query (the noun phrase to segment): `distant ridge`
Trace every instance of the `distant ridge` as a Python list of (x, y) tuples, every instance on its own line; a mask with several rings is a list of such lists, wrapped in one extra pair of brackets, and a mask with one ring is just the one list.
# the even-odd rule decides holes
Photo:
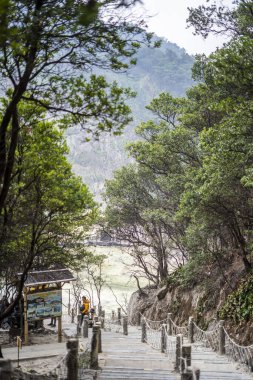
[(142, 121), (149, 119), (151, 115), (149, 111), (145, 108), (153, 98), (157, 96), (162, 92), (169, 92), (173, 95), (178, 97), (183, 96), (188, 88), (192, 86), (193, 82), (191, 78), (191, 69), (194, 62), (194, 58), (186, 53), (184, 49), (180, 48), (175, 44), (162, 39), (162, 43), (160, 48), (141, 47), (137, 55), (137, 64), (125, 73), (118, 74), (106, 71), (95, 71), (96, 74), (103, 74), (109, 82), (115, 80), (123, 87), (129, 87), (138, 93), (136, 98), (128, 103), (132, 107), (133, 118), (133, 122), (128, 126), (120, 137), (105, 135), (101, 137), (99, 142), (93, 142), (85, 143), (83, 133), (77, 128), (72, 128), (67, 131), (67, 139), (70, 150), (69, 159), (73, 166), (75, 173), (81, 176), (83, 180), (94, 194), (97, 200), (101, 200), (101, 193), (105, 179), (112, 177), (113, 171), (127, 163), (128, 159), (124, 147), (127, 142), (135, 139), (134, 128)]

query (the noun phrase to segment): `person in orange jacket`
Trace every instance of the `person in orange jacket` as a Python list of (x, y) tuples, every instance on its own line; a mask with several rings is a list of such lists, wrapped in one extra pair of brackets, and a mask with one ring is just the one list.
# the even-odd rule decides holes
[(89, 314), (90, 304), (90, 300), (84, 296), (82, 298), (82, 303), (80, 307), (81, 317), (81, 322), (80, 320), (81, 326), (83, 321), (84, 316), (88, 316)]

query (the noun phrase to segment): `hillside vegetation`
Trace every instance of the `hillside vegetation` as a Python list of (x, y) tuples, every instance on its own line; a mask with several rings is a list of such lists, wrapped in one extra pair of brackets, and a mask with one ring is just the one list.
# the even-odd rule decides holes
[[(198, 83), (186, 91), (186, 96), (180, 98), (167, 92), (162, 93), (151, 101), (148, 108), (152, 113), (152, 118), (139, 124), (136, 130), (140, 140), (130, 143), (127, 149), (132, 159), (132, 163), (116, 171), (113, 179), (106, 182), (105, 199), (107, 203), (105, 222), (108, 229), (114, 229), (119, 238), (130, 242), (134, 248), (132, 252), (135, 261), (134, 274), (147, 277), (154, 288), (164, 287), (163, 292), (156, 295), (159, 301), (169, 292), (176, 292), (179, 304), (185, 291), (183, 308), (192, 312), (194, 307), (207, 317), (214, 314), (237, 323), (248, 323), (253, 318), (252, 299), (253, 250), (253, 124), (253, 41), (252, 37), (253, 15), (253, 2), (238, 1), (235, 9), (231, 11), (225, 8), (201, 7), (191, 12), (190, 20), (198, 32), (204, 34), (226, 28), (232, 35), (231, 41), (208, 57), (204, 55), (197, 58), (192, 71)], [(197, 288), (199, 296), (194, 306), (185, 307), (191, 296), (190, 290)]]
[(168, 91), (177, 96), (183, 96), (187, 88), (191, 86), (193, 82), (191, 78), (191, 70), (194, 60), (185, 51), (174, 44), (163, 40), (160, 48), (154, 48), (142, 46), (138, 52), (136, 65), (126, 72), (119, 74), (107, 71), (96, 70), (96, 74), (103, 74), (109, 82), (116, 81), (123, 87), (129, 87), (136, 92), (136, 97), (128, 102), (129, 106), (131, 107), (133, 120), (125, 129), (121, 136), (101, 136), (99, 141), (91, 141), (87, 144), (84, 140), (80, 129), (76, 128), (72, 128), (67, 131), (67, 139), (70, 150), (69, 159), (73, 166), (74, 171), (83, 178), (95, 195), (99, 200), (105, 179), (111, 178), (114, 170), (125, 164), (128, 160), (127, 155), (124, 148), (126, 143), (137, 138), (134, 131), (135, 127), (143, 120), (148, 120), (150, 113), (145, 107), (156, 96), (163, 91)]

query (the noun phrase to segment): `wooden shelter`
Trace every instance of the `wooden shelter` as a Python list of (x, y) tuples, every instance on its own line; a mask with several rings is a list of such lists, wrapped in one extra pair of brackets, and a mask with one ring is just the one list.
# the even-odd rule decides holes
[(69, 270), (64, 268), (65, 269), (57, 269), (37, 271), (33, 271), (28, 273), (24, 286), (24, 331), (25, 345), (28, 345), (28, 327), (29, 317), (35, 320), (40, 320), (57, 316), (58, 322), (58, 342), (62, 342), (62, 293), (61, 291), (64, 284), (77, 280)]

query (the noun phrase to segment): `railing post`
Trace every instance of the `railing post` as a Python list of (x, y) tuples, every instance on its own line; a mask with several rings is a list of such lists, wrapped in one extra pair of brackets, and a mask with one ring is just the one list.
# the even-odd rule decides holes
[(83, 336), (84, 338), (88, 338), (88, 334), (89, 324), (88, 317), (86, 316), (84, 316), (83, 325)]
[(224, 355), (225, 353), (225, 335), (224, 324), (224, 320), (220, 320), (219, 327), (219, 353), (220, 355)]
[(92, 331), (93, 332), (91, 341), (91, 345), (90, 364), (90, 368), (93, 369), (98, 369), (98, 339), (99, 329), (100, 327), (96, 325), (94, 325)]
[(137, 326), (141, 326), (141, 314), (139, 311), (137, 314)]
[(146, 323), (144, 318), (142, 318), (141, 323), (142, 333), (141, 337), (141, 341), (142, 343), (146, 343), (147, 341), (147, 334), (146, 327)]
[(129, 317), (125, 316), (123, 318), (123, 333), (124, 335), (128, 335), (128, 318)]
[(76, 334), (77, 338), (80, 337), (81, 333), (81, 314), (79, 319), (79, 315), (76, 317), (78, 317), (77, 322), (77, 327), (76, 325), (77, 329), (77, 333)]
[(101, 319), (101, 329), (104, 329), (105, 319), (105, 312), (106, 311), (102, 310)]
[(77, 331), (76, 336), (77, 338), (80, 337), (81, 333), (81, 328), (80, 324), (77, 324)]
[(178, 334), (177, 336), (176, 334), (176, 351), (175, 366), (175, 370), (179, 371), (180, 367), (181, 350), (182, 349), (183, 341), (183, 336), (182, 334)]
[(121, 308), (118, 308), (118, 324), (121, 325)]
[(93, 321), (95, 324), (98, 323), (99, 319), (98, 316), (95, 316), (93, 319)]
[(102, 338), (101, 325), (102, 324), (98, 323), (95, 325), (99, 327), (98, 334), (98, 353), (102, 353)]
[(74, 323), (74, 308), (72, 308), (71, 311), (71, 323)]
[(182, 345), (181, 355), (180, 366), (180, 373), (184, 373), (184, 372), (187, 368), (187, 367), (191, 366), (191, 345)]
[(194, 341), (194, 322), (193, 317), (189, 317), (188, 328), (188, 337), (189, 343), (193, 343)]
[(163, 324), (161, 330), (161, 352), (164, 353), (166, 352), (167, 344), (166, 334), (167, 330), (167, 325), (165, 324)]
[(67, 349), (69, 350), (69, 354), (67, 356), (67, 380), (78, 380), (78, 340), (77, 340), (72, 339), (67, 342)]
[(168, 313), (167, 316), (167, 331), (168, 335), (170, 335), (171, 337), (172, 333), (172, 313)]
[(192, 368), (194, 369), (191, 369), (187, 371), (186, 372), (181, 374), (181, 380), (200, 380), (200, 370), (196, 368)]
[(10, 360), (2, 359), (1, 357), (0, 362), (0, 380), (10, 380), (12, 379), (13, 369), (12, 365)]

